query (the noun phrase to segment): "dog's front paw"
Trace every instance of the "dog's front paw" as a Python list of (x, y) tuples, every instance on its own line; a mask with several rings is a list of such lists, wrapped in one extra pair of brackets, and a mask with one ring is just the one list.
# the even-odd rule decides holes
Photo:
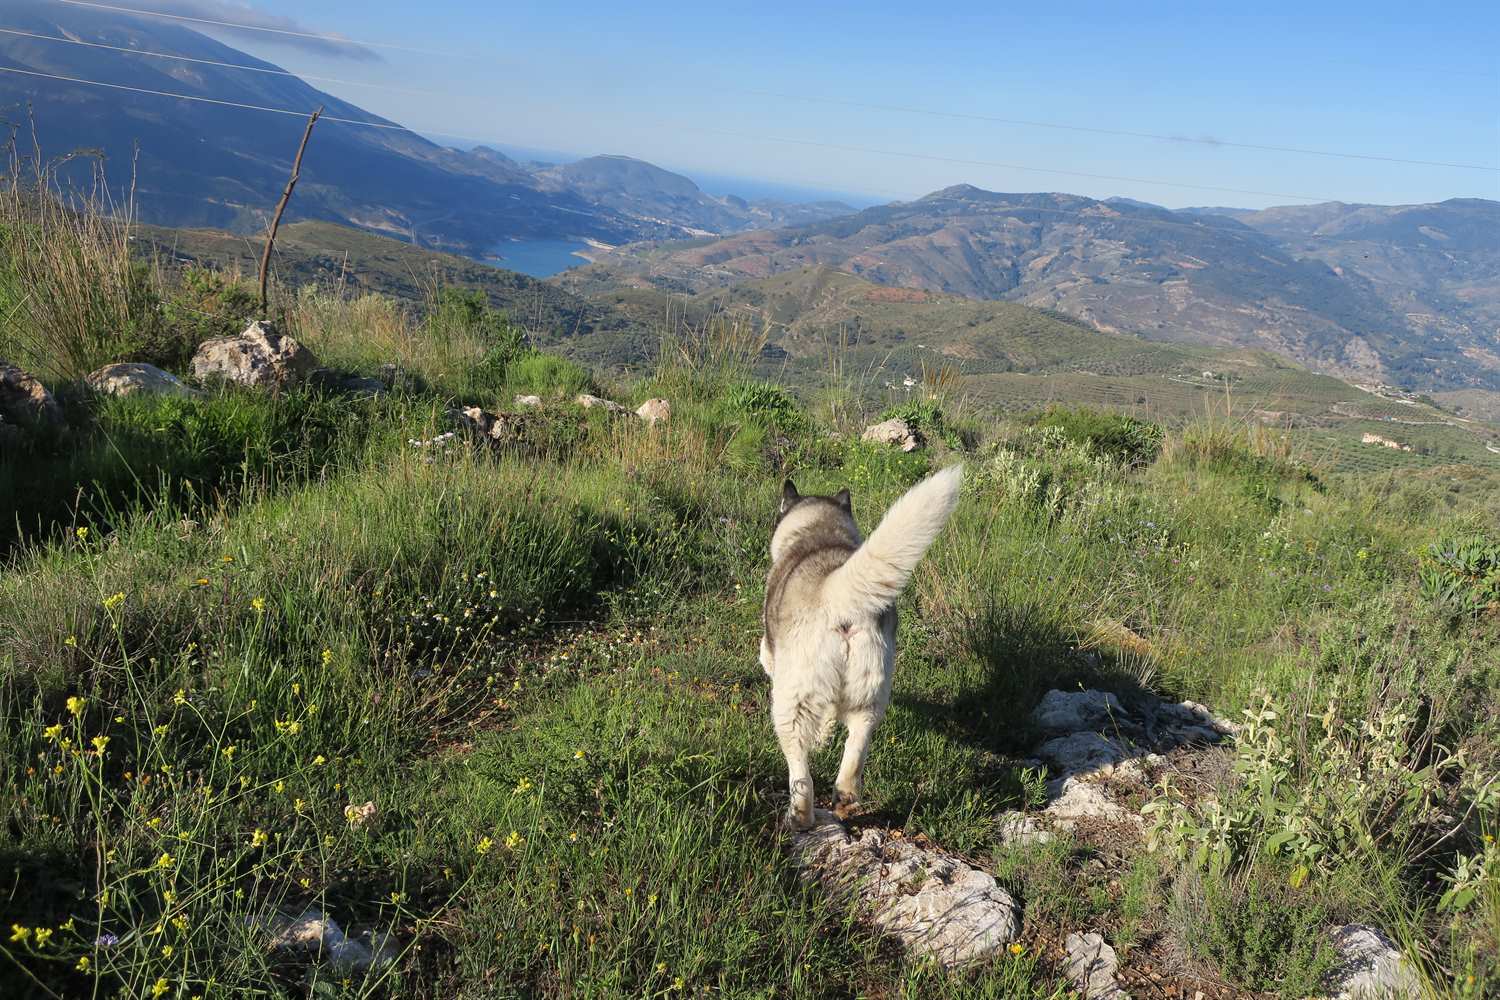
[(794, 832), (805, 832), (815, 826), (814, 810), (809, 807), (805, 810), (799, 809), (795, 806), (790, 806), (784, 814), (784, 821), (787, 827)]
[(840, 820), (845, 820), (862, 812), (860, 799), (857, 794), (848, 792), (838, 792), (835, 796), (833, 812)]

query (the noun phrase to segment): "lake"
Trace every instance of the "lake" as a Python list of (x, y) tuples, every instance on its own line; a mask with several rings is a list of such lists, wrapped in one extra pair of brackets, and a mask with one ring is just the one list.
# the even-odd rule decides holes
[(588, 262), (582, 258), (574, 255), (575, 251), (587, 250), (587, 244), (570, 241), (539, 240), (535, 241), (508, 241), (491, 248), (489, 253), (492, 257), (501, 259), (489, 261), (500, 267), (538, 278), (544, 278)]

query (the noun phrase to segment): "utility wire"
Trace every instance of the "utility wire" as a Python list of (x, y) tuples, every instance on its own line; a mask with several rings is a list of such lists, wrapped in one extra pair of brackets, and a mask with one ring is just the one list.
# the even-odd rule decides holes
[[(754, 134), (674, 122), (660, 123), (681, 130), (751, 139), (755, 141), (783, 143), (970, 166), (977, 166), (1179, 188), (1311, 202), (1327, 202), (1339, 199), (1162, 180), (1111, 175), (912, 152)], [(299, 117), (306, 117), (307, 112), (117, 84), (9, 67), (0, 67), (0, 71), (77, 84)], [(489, 142), (493, 140), (434, 129), (409, 127), (394, 123), (374, 122), (326, 115), (322, 120), (351, 125), (446, 137), (478, 142)]]
[(40, 40), (78, 45), (139, 56), (183, 61), (195, 64), (310, 80), (341, 85), (372, 88), (419, 96), (444, 97), (441, 93), (432, 91), (397, 87), (384, 84), (295, 73), (271, 66), (254, 66), (146, 50), (125, 46), (118, 46), (58, 36), (38, 34), (9, 28), (0, 28), (0, 33)]
[(1066, 124), (1033, 120), (1014, 119), (978, 114), (874, 103), (760, 90), (745, 90), (737, 88), (707, 88), (779, 99), (926, 116), (1018, 126), (1150, 139), (1172, 142), (1317, 156), (1491, 172), (1500, 172), (1500, 166), (1415, 159), (1380, 155), (1252, 143)]
[(324, 34), (183, 15), (96, 2), (89, 0), (55, 0), (72, 6), (93, 8), (137, 15), (203, 24), (239, 30), (256, 31), (321, 41), (335, 45), (349, 47), (382, 48), (450, 58), (465, 58), (453, 53), (389, 43), (357, 40), (334, 34)]
[[(1157, 140), (1162, 141), (1356, 160), (1500, 173), (1500, 166), (1416, 159), (1383, 155), (1253, 143), (1022, 119), (1014, 119), (980, 114), (848, 100), (811, 95), (789, 94), (775, 91), (722, 87), (707, 87), (723, 92), (839, 106), (998, 124)], [(336, 35), (301, 32), (255, 25), (187, 16), (102, 3), (91, 0), (56, 0), (61, 3), (252, 31), (261, 31), (321, 40), (338, 44), (389, 48), (453, 58), (472, 58), (454, 53), (440, 52), (385, 43), (352, 40)]]

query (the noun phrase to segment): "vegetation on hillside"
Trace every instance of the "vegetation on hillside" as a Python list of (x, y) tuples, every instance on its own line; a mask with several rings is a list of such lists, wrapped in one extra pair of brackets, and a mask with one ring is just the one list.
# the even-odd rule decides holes
[[(1370, 922), (1394, 936), (1436, 996), (1479, 998), (1500, 991), (1500, 794), (1500, 617), (1476, 600), (1457, 614), (1446, 590), (1492, 584), (1497, 494), (1478, 492), (1450, 510), (1413, 483), (1323, 475), (1284, 433), (1220, 416), (1175, 429), (1077, 407), (1014, 420), (943, 395), (941, 379), (888, 401), (939, 430), (929, 451), (906, 455), (861, 442), (851, 405), (815, 408), (753, 374), (758, 332), (732, 329), (667, 345), (653, 370), (626, 381), (539, 352), (482, 301), (446, 293), (420, 313), (390, 299), (314, 288), (281, 298), (279, 318), (328, 365), (365, 374), (388, 362), (410, 376), (381, 398), (338, 397), (307, 386), (269, 395), (219, 386), (194, 399), (92, 399), (74, 381), (97, 357), (137, 351), (136, 326), (92, 319), (204, 292), (151, 279), (150, 291), (39, 329), (99, 350), (48, 375), (70, 407), (70, 439), (3, 443), (6, 503), (49, 498), (15, 521), (0, 594), (0, 962), (22, 995), (1064, 997), (1060, 943), (1070, 930), (1098, 929), (1132, 970), (1192, 993), (1307, 996), (1331, 964), (1321, 936), (1334, 923)], [(905, 960), (842, 904), (798, 878), (775, 823), (786, 793), (755, 648), (770, 526), (782, 474), (810, 493), (849, 485), (863, 526), (924, 473), (959, 457), (969, 466), (963, 503), (904, 598), (894, 699), (870, 757), (868, 822), (930, 839), (993, 873), (1026, 907), (1019, 951), (956, 973)], [(1039, 804), (1030, 712), (1046, 690), (1082, 686), (1191, 699), (1246, 724), (1239, 740), (1169, 787), (1141, 790), (1150, 839), (1007, 844), (996, 815)], [(396, 960), (365, 975), (270, 949), (277, 915), (311, 908), (389, 944)], [(443, 435), (458, 401), (517, 415), (523, 433), (498, 449)], [(672, 418), (656, 426), (568, 405), (582, 384), (627, 404), (664, 395)], [(540, 410), (517, 410), (519, 391), (544, 397)], [(816, 774), (836, 767), (836, 745), (817, 756)]]

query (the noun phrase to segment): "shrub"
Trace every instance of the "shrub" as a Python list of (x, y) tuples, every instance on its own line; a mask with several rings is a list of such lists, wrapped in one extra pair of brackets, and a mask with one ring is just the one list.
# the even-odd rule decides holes
[(587, 391), (593, 384), (588, 371), (573, 361), (556, 355), (540, 352), (527, 352), (514, 359), (506, 368), (508, 387), (516, 393), (568, 397)]
[(1485, 612), (1500, 609), (1500, 544), (1481, 531), (1448, 533), (1428, 546), (1422, 555), (1419, 576), (1424, 594), (1431, 600), (1447, 609), (1455, 617), (1475, 617)]
[(1164, 434), (1161, 426), (1126, 415), (1081, 408), (1051, 407), (1035, 419), (1034, 425), (1041, 428), (1058, 428), (1067, 439), (1087, 446), (1127, 466), (1142, 466), (1154, 461), (1161, 450)]
[(917, 429), (930, 440), (940, 440), (955, 450), (963, 448), (962, 438), (956, 430), (948, 426), (943, 411), (936, 399), (913, 399), (888, 408), (879, 415), (878, 420), (902, 419)]
[(745, 382), (733, 386), (725, 397), (725, 404), (741, 417), (751, 420), (764, 427), (788, 434), (805, 432), (809, 425), (807, 417), (795, 399), (786, 389), (770, 383), (760, 382)]
[(239, 334), (255, 313), (258, 305), (256, 290), (237, 277), (203, 267), (191, 267), (183, 272), (163, 307), (164, 323), (153, 340), (145, 344), (140, 359), (165, 368), (182, 370), (198, 346), (206, 340)]

